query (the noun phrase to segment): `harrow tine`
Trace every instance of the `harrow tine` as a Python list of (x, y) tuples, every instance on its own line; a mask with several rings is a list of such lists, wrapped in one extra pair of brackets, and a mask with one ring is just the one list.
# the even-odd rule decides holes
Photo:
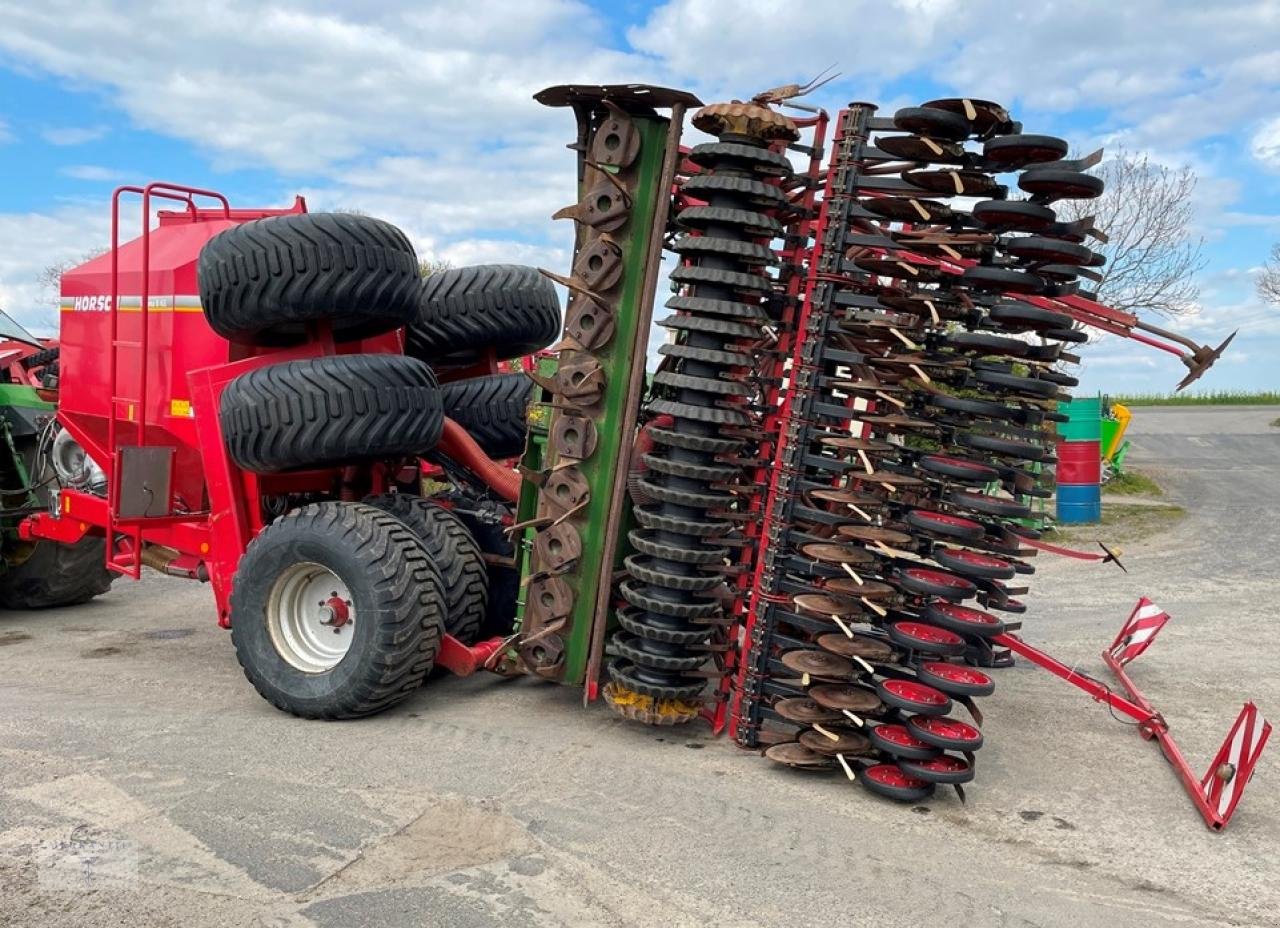
[(1109, 548), (1105, 543), (1098, 541), (1098, 546), (1105, 552), (1106, 557), (1102, 559), (1102, 563), (1114, 562), (1123, 572), (1128, 573), (1127, 569), (1121, 561), (1119, 557), (1120, 551)]
[(1200, 378), (1222, 355), (1238, 333), (1238, 329), (1215, 349), (1210, 349), (1206, 346), (1199, 346), (1189, 354), (1182, 356), (1183, 363), (1189, 368), (1189, 374), (1175, 387), (1176, 391), (1180, 391)]

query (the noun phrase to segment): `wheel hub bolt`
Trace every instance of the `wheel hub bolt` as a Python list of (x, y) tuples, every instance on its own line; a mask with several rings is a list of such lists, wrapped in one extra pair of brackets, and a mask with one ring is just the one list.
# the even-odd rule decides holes
[(341, 627), (352, 621), (350, 613), (349, 604), (335, 594), (321, 604), (321, 624), (333, 627), (335, 633), (339, 633)]

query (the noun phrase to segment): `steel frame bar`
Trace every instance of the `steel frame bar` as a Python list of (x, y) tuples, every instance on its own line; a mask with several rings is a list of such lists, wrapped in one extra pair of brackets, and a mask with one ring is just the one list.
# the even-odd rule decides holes
[[(815, 116), (794, 120), (798, 128), (814, 130), (807, 146), (792, 146), (809, 152), (807, 170), (795, 176), (805, 181), (798, 199), (807, 216), (799, 223), (786, 247), (779, 252), (784, 263), (796, 269), (788, 281), (787, 298), (774, 360), (765, 376), (773, 385), (766, 397), (767, 412), (761, 427), (760, 458), (766, 462), (751, 475), (755, 485), (768, 488), (753, 498), (750, 510), (755, 519), (748, 521), (746, 551), (755, 567), (739, 576), (733, 614), (747, 616), (741, 624), (742, 641), (749, 641), (757, 618), (759, 593), (766, 559), (760, 555), (769, 540), (758, 540), (772, 522), (775, 506), (782, 504), (778, 494), (778, 482), (783, 470), (777, 465), (787, 445), (795, 390), (783, 390), (781, 386), (788, 373), (787, 362), (791, 362), (790, 375), (794, 378), (801, 366), (814, 285), (813, 257), (827, 223), (826, 197), (817, 216), (814, 212), (830, 117), (826, 110), (819, 110)], [(719, 696), (711, 720), (713, 732), (717, 735), (740, 716), (743, 683), (749, 670), (740, 647), (732, 647), (727, 653), (725, 671), (719, 686)], [(740, 640), (730, 634), (731, 643)]]

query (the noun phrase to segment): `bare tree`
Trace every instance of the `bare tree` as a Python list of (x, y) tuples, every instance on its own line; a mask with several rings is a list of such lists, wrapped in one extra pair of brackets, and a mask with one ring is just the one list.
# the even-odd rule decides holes
[(1170, 317), (1194, 311), (1199, 291), (1195, 276), (1205, 263), (1201, 252), (1203, 240), (1192, 232), (1193, 207), (1192, 200), (1198, 177), (1189, 166), (1172, 168), (1121, 148), (1099, 166), (1097, 173), (1106, 183), (1104, 194), (1096, 200), (1066, 200), (1058, 205), (1059, 216), (1069, 221), (1093, 215), (1097, 227), (1109, 235), (1110, 241), (1099, 248), (1107, 258), (1097, 290), (1100, 300), (1117, 309), (1132, 312), (1148, 311)]
[(61, 278), (66, 272), (106, 253), (109, 249), (105, 247), (100, 247), (86, 252), (79, 257), (66, 259), (60, 262), (46, 266), (36, 277), (36, 282), (40, 284), (44, 290), (47, 297), (56, 304), (59, 298), (61, 286)]
[(1257, 282), (1258, 295), (1265, 301), (1280, 305), (1280, 244), (1275, 244), (1272, 248), (1269, 259), (1264, 263), (1262, 272)]
[(454, 264), (447, 259), (427, 258), (420, 261), (421, 276), (425, 279), (439, 272), (450, 270), (454, 268)]

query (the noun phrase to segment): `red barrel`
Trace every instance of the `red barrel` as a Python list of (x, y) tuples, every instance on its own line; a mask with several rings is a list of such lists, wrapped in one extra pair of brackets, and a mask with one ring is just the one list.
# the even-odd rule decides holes
[(1057, 460), (1057, 484), (1099, 484), (1101, 476), (1101, 457), (1099, 441), (1067, 441), (1056, 443)]

